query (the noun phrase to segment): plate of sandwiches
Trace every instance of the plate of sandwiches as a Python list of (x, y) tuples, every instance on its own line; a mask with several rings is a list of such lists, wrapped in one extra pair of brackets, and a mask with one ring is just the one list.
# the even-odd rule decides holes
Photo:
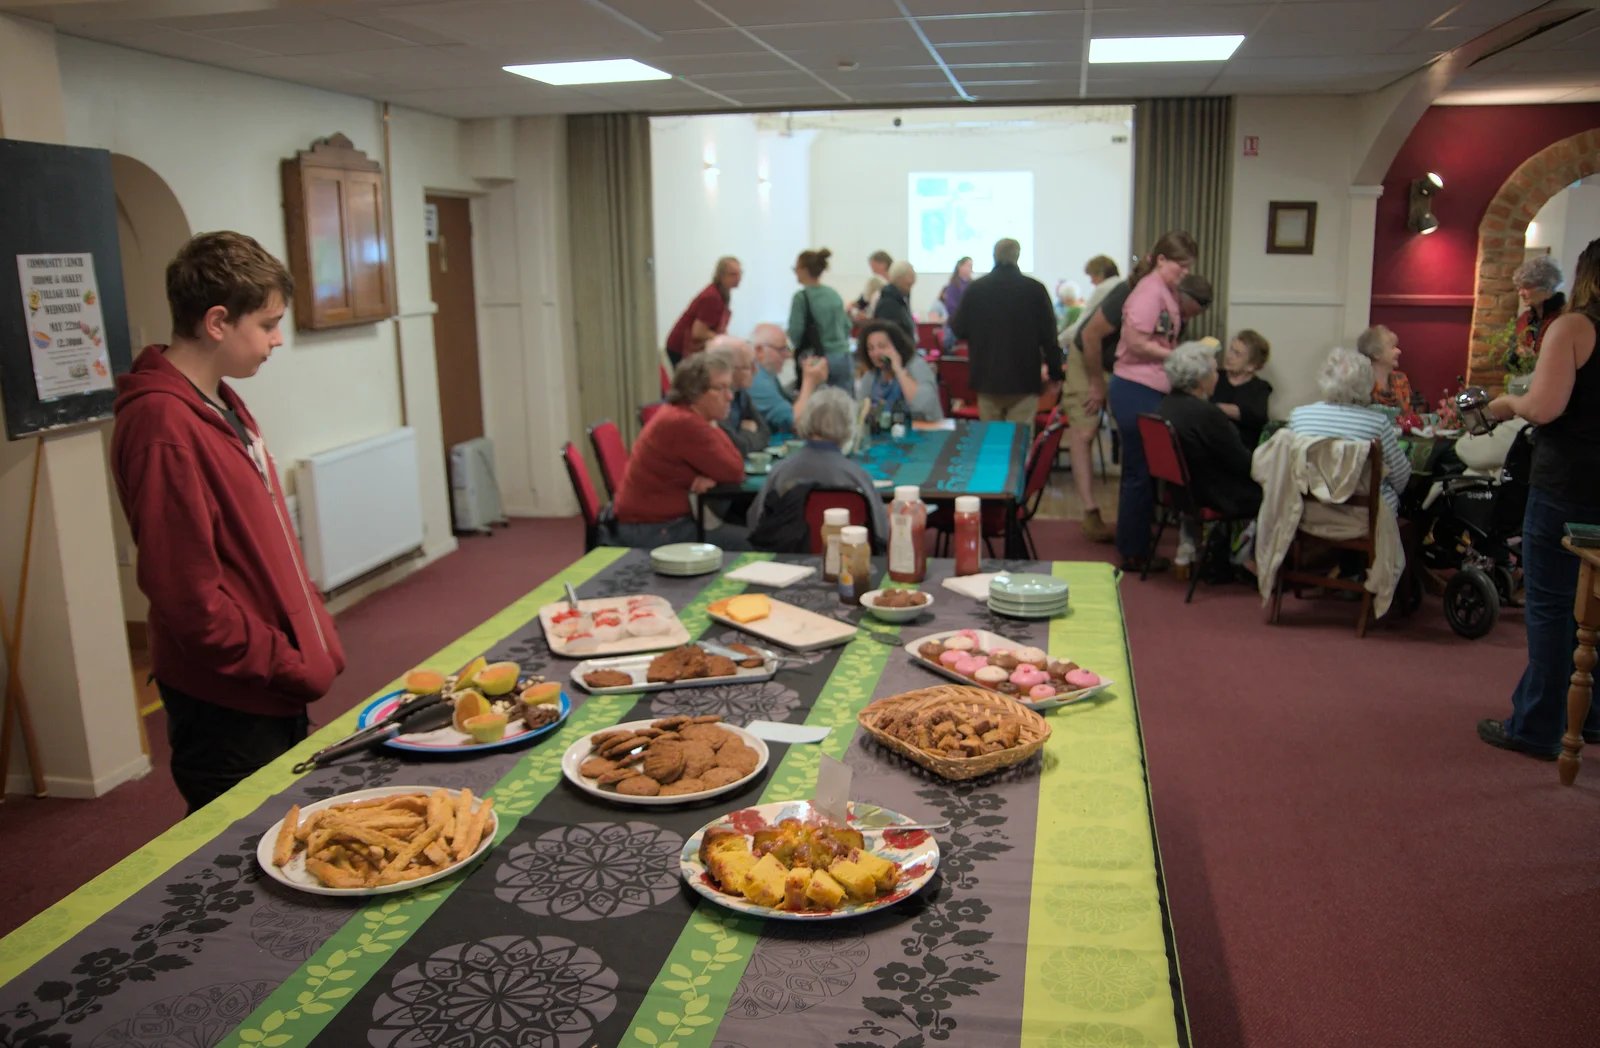
[(913, 824), (911, 817), (881, 808), (878, 814), (889, 824), (872, 829), (841, 827), (822, 816), (808, 800), (761, 804), (723, 815), (693, 834), (680, 852), (680, 868), (687, 883), (702, 896), (726, 908), (753, 916), (790, 920), (835, 920), (855, 917), (891, 906), (917, 892), (931, 880), (941, 860), (938, 841), (924, 829), (896, 830), (893, 823)]
[(692, 716), (682, 715), (623, 723), (577, 741), (563, 754), (562, 773), (575, 787), (595, 797), (624, 805), (655, 806), (691, 803), (731, 792), (758, 780), (770, 760), (767, 743), (745, 729), (722, 722), (719, 715)]
[(588, 660), (578, 664), (570, 672), (571, 679), (590, 693), (599, 695), (650, 692), (677, 688), (754, 683), (771, 679), (777, 671), (777, 658), (771, 654), (741, 643), (711, 652), (696, 643), (658, 653)]
[(690, 636), (668, 601), (656, 595), (640, 594), (609, 598), (579, 600), (576, 609), (563, 600), (539, 608), (539, 617), (551, 652), (562, 657), (587, 658), (666, 649), (688, 643)]

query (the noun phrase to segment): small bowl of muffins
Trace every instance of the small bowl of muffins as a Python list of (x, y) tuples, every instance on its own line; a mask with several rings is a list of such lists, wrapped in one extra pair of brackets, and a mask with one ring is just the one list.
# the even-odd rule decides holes
[(1050, 706), (1074, 700), (1103, 687), (1107, 682), (1098, 675), (1069, 660), (1053, 659), (1041, 648), (1013, 643), (997, 635), (969, 629), (934, 635), (907, 646), (914, 658), (943, 675), (1005, 695), (1030, 706)]
[(861, 596), (860, 603), (875, 617), (885, 622), (900, 623), (912, 621), (930, 608), (933, 603), (932, 595), (916, 589), (880, 589), (867, 592)]

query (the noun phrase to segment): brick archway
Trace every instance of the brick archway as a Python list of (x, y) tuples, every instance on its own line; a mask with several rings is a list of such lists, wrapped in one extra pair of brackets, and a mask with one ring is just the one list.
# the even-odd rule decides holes
[(1509, 176), (1489, 205), (1480, 223), (1469, 363), (1469, 382), (1499, 389), (1505, 374), (1488, 340), (1517, 314), (1518, 300), (1511, 276), (1523, 260), (1527, 227), (1550, 198), (1580, 179), (1600, 171), (1600, 127), (1557, 141), (1529, 158)]

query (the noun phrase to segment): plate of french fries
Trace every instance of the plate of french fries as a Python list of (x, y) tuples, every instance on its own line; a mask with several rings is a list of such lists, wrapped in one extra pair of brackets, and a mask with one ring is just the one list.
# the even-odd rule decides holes
[(330, 896), (367, 896), (410, 890), (446, 876), (486, 852), (493, 842), (498, 825), (492, 798), (476, 798), (470, 789), (457, 790), (420, 786), (390, 786), (351, 792), (305, 806), (293, 805), (285, 817), (262, 834), (257, 850), (257, 861), (270, 877), (299, 891)]

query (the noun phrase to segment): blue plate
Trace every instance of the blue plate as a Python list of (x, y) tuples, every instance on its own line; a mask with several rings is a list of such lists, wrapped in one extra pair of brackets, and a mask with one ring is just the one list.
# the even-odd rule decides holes
[[(430, 745), (404, 741), (400, 737), (388, 740), (383, 744), (389, 748), (416, 753), (456, 755), (467, 753), (485, 752), (524, 746), (560, 727), (571, 711), (571, 701), (563, 690), (560, 696), (560, 716), (556, 721), (534, 730), (507, 737), (495, 742), (442, 745)], [(358, 721), (358, 728), (366, 728), (393, 710), (408, 693), (402, 689), (376, 698), (361, 711)]]

